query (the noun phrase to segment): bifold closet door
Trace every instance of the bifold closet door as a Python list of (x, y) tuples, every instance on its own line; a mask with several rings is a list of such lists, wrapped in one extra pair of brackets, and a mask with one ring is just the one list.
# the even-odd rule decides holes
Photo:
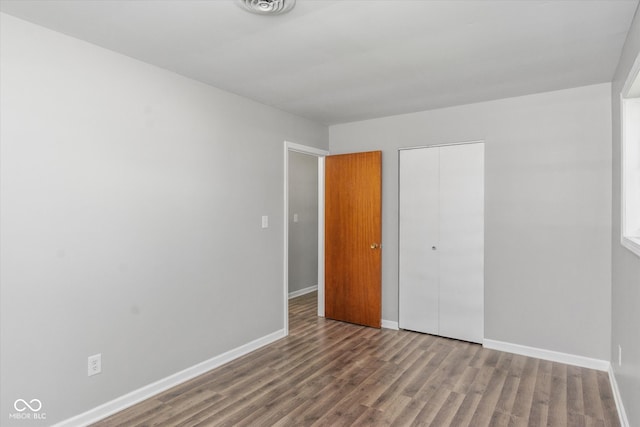
[(440, 286), (440, 335), (475, 342), (482, 342), (484, 334), (484, 190), (484, 143), (475, 143), (440, 147), (440, 167), (439, 222), (440, 245), (438, 249)]
[(475, 143), (405, 150), (400, 150), (399, 225), (399, 324), (401, 328), (475, 342), (483, 342), (484, 275), (484, 143)]
[(435, 149), (400, 150), (399, 223), (399, 281), (401, 285), (399, 295), (400, 316), (399, 321), (399, 328), (434, 334), (439, 334), (439, 284), (437, 247), (439, 238), (439, 151)]

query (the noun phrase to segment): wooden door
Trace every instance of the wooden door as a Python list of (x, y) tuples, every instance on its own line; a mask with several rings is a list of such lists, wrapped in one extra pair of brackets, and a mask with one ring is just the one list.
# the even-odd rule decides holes
[(381, 151), (327, 156), (325, 162), (325, 316), (332, 319), (379, 328), (381, 327)]

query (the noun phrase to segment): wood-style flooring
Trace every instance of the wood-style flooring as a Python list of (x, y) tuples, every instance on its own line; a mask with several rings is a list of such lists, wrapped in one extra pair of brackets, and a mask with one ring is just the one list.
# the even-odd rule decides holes
[(316, 293), (290, 300), (290, 335), (285, 338), (103, 420), (94, 426), (380, 426), (619, 426), (619, 421), (607, 373), (482, 348), (480, 345), (406, 331), (379, 330), (316, 317)]

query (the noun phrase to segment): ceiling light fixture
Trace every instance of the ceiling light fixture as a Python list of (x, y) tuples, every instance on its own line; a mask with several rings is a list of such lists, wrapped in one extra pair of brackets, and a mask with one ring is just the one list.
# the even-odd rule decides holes
[(250, 12), (263, 15), (275, 15), (287, 13), (295, 6), (295, 0), (237, 0), (237, 2), (241, 7)]

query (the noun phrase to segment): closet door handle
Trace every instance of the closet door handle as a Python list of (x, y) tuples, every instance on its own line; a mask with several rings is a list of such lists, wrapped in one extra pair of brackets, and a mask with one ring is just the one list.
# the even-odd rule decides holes
[(371, 250), (372, 249), (376, 249), (380, 248), (380, 245), (378, 243), (374, 243), (370, 245)]

